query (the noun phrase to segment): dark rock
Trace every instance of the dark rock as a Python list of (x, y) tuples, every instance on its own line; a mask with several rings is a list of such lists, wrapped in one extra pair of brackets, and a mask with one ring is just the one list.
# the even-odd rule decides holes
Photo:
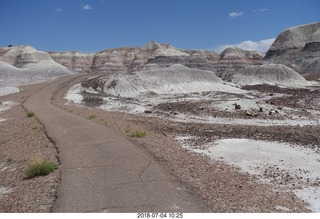
[(239, 104), (235, 103), (235, 109), (237, 110), (241, 109), (241, 106)]

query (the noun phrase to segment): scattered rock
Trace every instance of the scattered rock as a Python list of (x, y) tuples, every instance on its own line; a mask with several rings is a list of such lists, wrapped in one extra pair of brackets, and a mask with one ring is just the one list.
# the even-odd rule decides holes
[(235, 108), (236, 110), (241, 109), (241, 106), (239, 104), (235, 103)]

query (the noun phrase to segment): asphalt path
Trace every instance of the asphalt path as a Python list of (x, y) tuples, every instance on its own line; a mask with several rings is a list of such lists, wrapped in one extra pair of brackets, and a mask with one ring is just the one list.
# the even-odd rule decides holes
[(58, 189), (56, 202), (52, 209), (53, 212), (204, 212), (208, 211), (206, 204), (183, 187), (179, 181), (156, 160), (142, 148), (132, 143), (118, 131), (70, 113), (53, 105), (51, 100), (58, 90), (69, 85), (73, 80), (84, 76), (74, 75), (61, 78), (51, 82), (46, 86), (36, 92), (27, 99), (24, 105), (29, 111), (33, 111), (40, 122), (44, 125), (46, 133), (54, 142), (59, 152), (61, 179)]

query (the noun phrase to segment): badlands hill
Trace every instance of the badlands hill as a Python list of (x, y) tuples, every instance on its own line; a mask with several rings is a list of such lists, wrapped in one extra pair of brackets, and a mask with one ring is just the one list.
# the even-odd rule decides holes
[(217, 75), (222, 75), (228, 72), (238, 70), (251, 64), (256, 61), (262, 60), (263, 57), (255, 51), (247, 51), (236, 48), (228, 48), (220, 54), (211, 51), (201, 50), (181, 50), (167, 44), (162, 44), (152, 41), (141, 47), (132, 47), (112, 48), (104, 50), (95, 54), (83, 54), (75, 52), (59, 52), (61, 53), (49, 52), (53, 59), (53, 60), (69, 68), (76, 69), (81, 69), (85, 71), (89, 71), (95, 73), (121, 73), (125, 74), (129, 73), (133, 73), (142, 68), (148, 64), (157, 64), (161, 67), (167, 67), (176, 64), (180, 64), (190, 68), (214, 71)]
[(49, 54), (45, 52), (39, 51), (30, 46), (18, 46), (16, 47), (7, 47), (0, 50), (1, 55), (0, 58), (0, 94), (5, 94), (16, 91), (18, 86), (23, 85), (35, 83), (48, 80), (56, 77), (72, 73), (73, 71), (53, 61), (53, 60)]
[(264, 58), (265, 61), (272, 63), (278, 63), (283, 64), (293, 69), (303, 75), (316, 75), (320, 78), (320, 22), (315, 23), (293, 27), (285, 30), (279, 34), (275, 41), (272, 45)]
[(82, 84), (87, 88), (92, 88), (92, 89), (109, 95), (125, 97), (137, 97), (142, 95), (145, 96), (161, 94), (177, 94), (194, 92), (213, 91), (233, 91), (237, 93), (238, 89), (225, 84), (220, 78), (216, 76), (214, 72), (197, 69), (191, 69), (180, 64), (176, 64), (166, 67), (159, 68), (158, 65), (150, 64), (134, 74), (112, 74), (89, 80), (88, 82)]
[[(316, 23), (290, 28), (281, 32), (265, 56), (253, 51), (247, 51), (233, 47), (227, 48), (220, 54), (211, 51), (201, 50), (182, 50), (167, 44), (162, 44), (152, 41), (141, 47), (134, 47), (110, 48), (94, 54), (84, 54), (76, 51), (58, 52), (41, 52), (30, 46), (21, 46), (0, 48), (0, 87), (13, 87), (25, 84), (38, 82), (74, 72), (83, 72), (114, 74), (121, 74), (112, 77), (127, 81), (129, 88), (134, 83), (147, 83), (144, 91), (153, 90), (147, 86), (155, 86), (152, 82), (142, 77), (152, 77), (156, 74), (166, 75), (171, 79), (166, 81), (166, 86), (170, 87), (170, 81), (175, 81), (172, 77), (184, 77), (192, 82), (192, 80), (204, 82), (204, 80), (211, 80), (217, 84), (216, 80), (206, 78), (209, 71), (225, 81), (232, 82), (242, 85), (255, 83), (290, 84), (305, 84), (304, 79), (296, 74), (309, 75), (320, 77), (320, 22)], [(189, 77), (193, 74), (200, 78)]]
[(68, 68), (70, 68), (79, 71), (89, 71), (91, 70), (93, 58), (95, 54), (85, 54), (75, 51), (68, 51), (66, 52), (49, 52), (49, 54), (54, 61)]
[(292, 69), (281, 64), (264, 64), (262, 65), (254, 65), (246, 67), (238, 72), (231, 77), (230, 81), (241, 86), (247, 85), (266, 84), (275, 85), (298, 86), (303, 86), (307, 85), (307, 81), (298, 73)]

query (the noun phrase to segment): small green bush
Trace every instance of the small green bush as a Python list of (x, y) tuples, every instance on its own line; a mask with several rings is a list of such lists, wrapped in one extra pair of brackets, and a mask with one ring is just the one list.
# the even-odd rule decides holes
[(92, 114), (88, 116), (87, 119), (93, 119), (97, 116), (94, 114)]
[(33, 112), (27, 112), (27, 117), (31, 117), (35, 116), (35, 113)]
[(130, 135), (132, 137), (138, 138), (142, 138), (146, 136), (147, 132), (142, 130), (134, 130), (136, 131), (132, 131)]
[(5, 144), (6, 144), (7, 141), (5, 140), (0, 139), (0, 145)]
[(128, 133), (132, 132), (131, 131), (131, 130), (130, 126), (129, 126), (125, 128), (125, 132)]
[(14, 160), (12, 156), (8, 156), (10, 157), (7, 157), (7, 162), (12, 162)]
[(27, 166), (26, 171), (27, 176), (31, 178), (38, 176), (44, 175), (48, 175), (51, 172), (58, 168), (58, 164), (54, 162), (49, 162), (39, 157), (37, 157)]

